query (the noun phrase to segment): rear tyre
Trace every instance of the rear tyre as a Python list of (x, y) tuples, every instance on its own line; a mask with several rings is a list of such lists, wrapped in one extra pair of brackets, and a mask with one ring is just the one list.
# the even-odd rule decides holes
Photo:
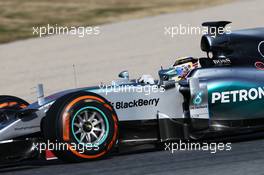
[(45, 139), (49, 142), (57, 145), (62, 143), (67, 145), (67, 149), (60, 150), (62, 149), (62, 147), (53, 151), (58, 158), (68, 162), (77, 162), (102, 158), (109, 154), (117, 142), (118, 134), (118, 122), (116, 114), (110, 104), (103, 98), (93, 93), (83, 92), (75, 92), (77, 93), (72, 93), (60, 98), (51, 106), (43, 123), (43, 131)]

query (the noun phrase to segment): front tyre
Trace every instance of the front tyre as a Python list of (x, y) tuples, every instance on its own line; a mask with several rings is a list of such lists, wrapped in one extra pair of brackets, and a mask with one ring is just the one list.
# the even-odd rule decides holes
[(45, 138), (50, 142), (57, 145), (62, 143), (67, 144), (67, 149), (58, 148), (52, 152), (61, 159), (70, 162), (79, 162), (81, 161), (98, 159), (102, 158), (109, 154), (117, 142), (118, 132), (118, 122), (116, 114), (110, 104), (103, 98), (93, 93), (81, 92), (69, 94), (59, 99), (53, 104), (48, 112), (43, 124), (43, 130)]
[(29, 103), (24, 100), (17, 97), (6, 95), (0, 95), (0, 109), (7, 109), (18, 110), (26, 108), (29, 104)]

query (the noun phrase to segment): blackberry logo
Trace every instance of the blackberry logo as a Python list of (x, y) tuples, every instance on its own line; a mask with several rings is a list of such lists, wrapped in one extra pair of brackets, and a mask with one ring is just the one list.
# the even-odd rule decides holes
[(114, 109), (123, 109), (136, 107), (149, 106), (157, 106), (159, 101), (159, 98), (153, 98), (155, 99), (150, 99), (146, 100), (142, 99), (135, 100), (128, 102), (117, 102), (111, 104), (116, 108)]

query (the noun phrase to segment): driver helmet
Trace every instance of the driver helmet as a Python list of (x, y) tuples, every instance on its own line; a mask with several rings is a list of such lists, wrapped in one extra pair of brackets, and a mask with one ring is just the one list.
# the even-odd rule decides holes
[(173, 79), (177, 81), (182, 80), (180, 79), (185, 79), (185, 78), (189, 73), (192, 70), (196, 68), (198, 68), (199, 64), (198, 61), (199, 60), (192, 57), (180, 57), (179, 59), (178, 57), (173, 65), (173, 67), (175, 71), (175, 75), (176, 75)]

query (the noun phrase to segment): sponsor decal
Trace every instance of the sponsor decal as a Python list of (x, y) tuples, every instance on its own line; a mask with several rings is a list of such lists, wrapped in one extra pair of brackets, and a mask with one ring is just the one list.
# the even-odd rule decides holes
[(213, 104), (217, 102), (224, 103), (238, 102), (249, 101), (253, 101), (258, 99), (262, 99), (264, 96), (264, 88), (262, 87), (256, 87), (258, 88), (245, 89), (228, 91), (220, 92), (213, 92), (212, 95), (211, 103)]
[(190, 112), (191, 118), (207, 119), (209, 118), (208, 101), (208, 96), (207, 87), (206, 85), (202, 85), (197, 89), (191, 89), (191, 102), (189, 108), (190, 108)]
[(197, 93), (193, 96), (192, 105), (190, 107), (191, 110), (207, 109), (208, 107), (208, 103), (207, 105), (206, 100), (203, 100), (207, 97), (205, 96), (203, 91), (201, 91)]
[(139, 99), (127, 102), (124, 102), (124, 101), (112, 103), (112, 104), (115, 108), (116, 109), (123, 109), (136, 107), (151, 106), (157, 106), (159, 102), (159, 98), (154, 98), (152, 99)]
[(255, 67), (259, 70), (264, 70), (264, 63), (262, 62), (255, 62)]
[(232, 61), (231, 63), (231, 60), (228, 58), (224, 59), (221, 59), (213, 60), (213, 63), (216, 65), (231, 65)]
[(201, 104), (202, 100), (202, 96), (203, 92), (198, 92), (200, 93), (197, 93), (195, 97), (193, 98), (193, 102), (196, 106), (197, 105)]
[(30, 130), (38, 128), (40, 128), (40, 126), (38, 125), (34, 126), (31, 126), (19, 127), (14, 128), (15, 131), (24, 130)]

